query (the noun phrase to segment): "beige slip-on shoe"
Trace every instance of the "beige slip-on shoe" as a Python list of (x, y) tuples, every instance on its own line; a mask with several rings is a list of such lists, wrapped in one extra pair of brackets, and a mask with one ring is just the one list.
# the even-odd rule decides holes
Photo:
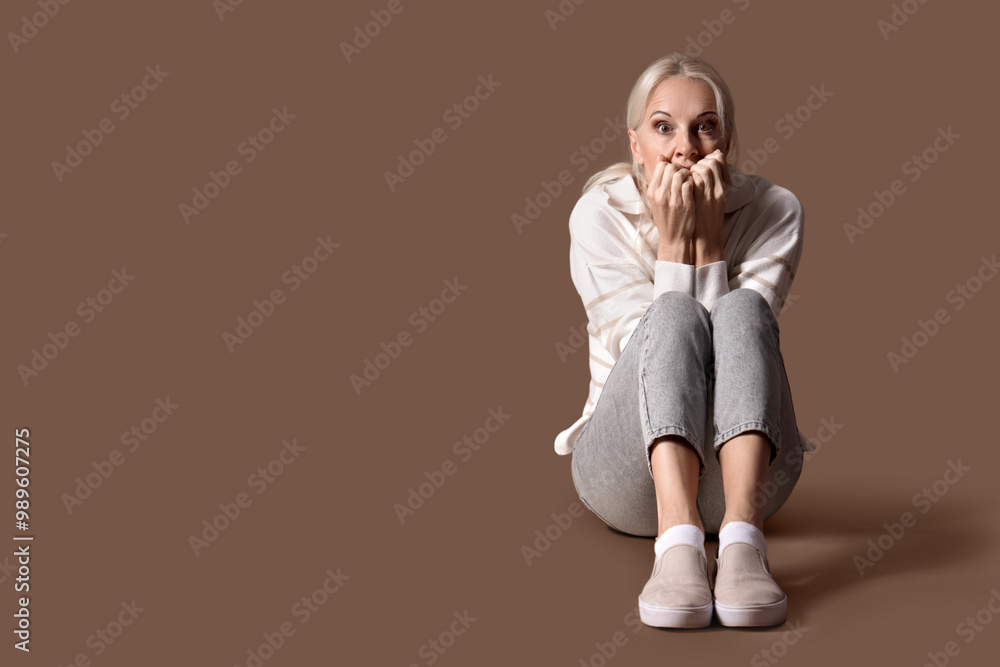
[(683, 628), (701, 628), (711, 624), (713, 604), (707, 569), (707, 560), (701, 551), (689, 544), (677, 544), (670, 547), (655, 561), (652, 574), (639, 596), (640, 619), (647, 625), (658, 627)]
[(787, 597), (771, 576), (766, 555), (749, 542), (738, 542), (729, 543), (721, 553), (716, 549), (716, 572), (714, 588), (715, 614), (722, 626), (739, 627), (770, 626), (785, 623), (787, 611)]

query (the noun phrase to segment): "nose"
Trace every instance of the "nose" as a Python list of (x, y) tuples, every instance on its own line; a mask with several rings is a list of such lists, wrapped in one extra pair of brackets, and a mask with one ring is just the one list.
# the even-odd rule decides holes
[(685, 132), (677, 138), (674, 148), (674, 153), (675, 159), (686, 161), (692, 164), (697, 162), (697, 148)]

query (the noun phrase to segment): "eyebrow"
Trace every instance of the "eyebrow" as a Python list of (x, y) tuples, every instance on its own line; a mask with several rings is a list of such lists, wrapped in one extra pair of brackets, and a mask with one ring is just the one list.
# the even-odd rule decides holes
[[(719, 115), (714, 111), (709, 110), (701, 113), (695, 118), (700, 118), (706, 115)], [(665, 115), (669, 117), (673, 117), (670, 114), (664, 111), (657, 110), (651, 113), (650, 118), (656, 114), (660, 114)]]

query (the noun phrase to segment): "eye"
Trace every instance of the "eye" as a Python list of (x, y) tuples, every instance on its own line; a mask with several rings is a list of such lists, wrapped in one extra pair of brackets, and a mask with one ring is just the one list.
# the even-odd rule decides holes
[[(699, 130), (706, 133), (710, 133), (714, 131), (716, 127), (716, 123), (713, 121), (705, 121), (698, 125)], [(660, 122), (655, 126), (658, 132), (663, 133), (668, 132), (672, 130), (668, 123), (664, 122)]]

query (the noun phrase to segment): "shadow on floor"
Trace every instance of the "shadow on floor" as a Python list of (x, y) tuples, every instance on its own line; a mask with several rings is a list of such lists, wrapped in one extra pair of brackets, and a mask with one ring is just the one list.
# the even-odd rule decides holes
[[(983, 506), (946, 498), (932, 505), (925, 513), (896, 494), (860, 496), (856, 494), (828, 495), (814, 492), (796, 494), (764, 525), (769, 557), (781, 552), (781, 565), (772, 575), (789, 599), (787, 619), (807, 621), (810, 609), (823, 605), (828, 598), (850, 595), (853, 588), (884, 578), (895, 578), (922, 571), (952, 568), (988, 549), (991, 542), (988, 528), (995, 520)], [(718, 630), (760, 632), (783, 630), (784, 626), (753, 628), (724, 628), (714, 618), (712, 625), (702, 629), (679, 629), (657, 628), (671, 632), (700, 632)], [(709, 535), (706, 540), (710, 579), (714, 577), (717, 536)], [(608, 527), (609, 531), (641, 541), (645, 553), (653, 539), (628, 535)], [(914, 519), (909, 527), (903, 526), (899, 519), (904, 512), (910, 512)], [(803, 559), (788, 558), (788, 550), (802, 551)], [(857, 562), (855, 556), (867, 560), (869, 565)]]

